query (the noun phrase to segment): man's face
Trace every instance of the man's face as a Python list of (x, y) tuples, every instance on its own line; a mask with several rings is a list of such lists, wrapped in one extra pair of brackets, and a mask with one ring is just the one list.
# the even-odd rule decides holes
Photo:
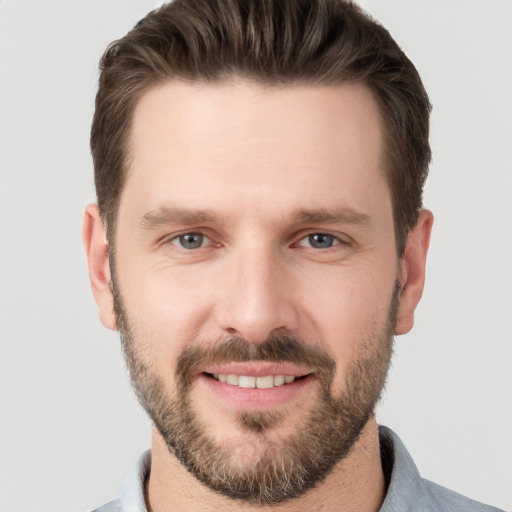
[(300, 494), (323, 478), (350, 450), (371, 415), (383, 386), (390, 358), (400, 276), (395, 247), (391, 199), (383, 169), (381, 128), (376, 103), (370, 92), (361, 85), (270, 87), (241, 82), (212, 85), (169, 82), (145, 93), (136, 108), (132, 130), (129, 172), (120, 200), (116, 226), (114, 290), (118, 327), (123, 337), (131, 374), (141, 399), (171, 451), (200, 480), (221, 493), (255, 502), (275, 503)]

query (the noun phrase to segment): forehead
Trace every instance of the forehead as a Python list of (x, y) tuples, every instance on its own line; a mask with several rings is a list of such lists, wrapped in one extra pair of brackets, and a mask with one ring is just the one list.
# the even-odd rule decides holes
[(230, 204), (248, 208), (258, 205), (276, 210), (276, 200), (284, 209), (288, 206), (296, 211), (303, 205), (307, 209), (338, 205), (356, 207), (358, 201), (367, 202), (384, 188), (388, 196), (382, 165), (382, 134), (378, 106), (371, 92), (361, 84), (345, 84), (333, 86), (300, 85), (271, 87), (239, 80), (212, 84), (171, 81), (158, 85), (144, 94), (135, 109), (132, 126), (128, 177), (120, 201), (147, 208), (158, 208), (163, 201), (185, 200), (190, 208), (203, 208), (214, 205), (216, 197), (227, 211), (226, 198), (230, 196)]

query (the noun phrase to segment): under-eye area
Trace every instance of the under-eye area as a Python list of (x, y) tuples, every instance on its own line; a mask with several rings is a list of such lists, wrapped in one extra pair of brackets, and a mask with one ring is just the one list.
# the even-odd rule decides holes
[(249, 388), (268, 389), (276, 387), (288, 385), (294, 382), (308, 378), (311, 374), (302, 376), (280, 375), (255, 376), (217, 373), (208, 373), (204, 372), (205, 376), (223, 383), (244, 388)]

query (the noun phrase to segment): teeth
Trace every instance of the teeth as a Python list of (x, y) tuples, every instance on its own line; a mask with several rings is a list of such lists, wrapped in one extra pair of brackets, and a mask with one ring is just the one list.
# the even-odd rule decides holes
[(295, 381), (295, 377), (282, 375), (270, 376), (272, 375), (259, 377), (231, 374), (214, 373), (212, 377), (221, 382), (244, 388), (249, 388), (268, 389), (274, 387), (292, 383)]
[(225, 381), (229, 384), (238, 386), (239, 384), (239, 376), (234, 374), (228, 374), (227, 377), (227, 381)]
[(256, 380), (256, 387), (260, 389), (268, 389), (274, 387), (274, 380), (273, 376), (265, 376), (263, 377), (258, 377)]
[(285, 382), (285, 377), (281, 375), (279, 375), (274, 377), (274, 386), (280, 386), (284, 384)]
[(256, 386), (256, 377), (250, 376), (240, 376), (239, 379), (238, 383), (239, 387), (248, 388), (255, 388)]

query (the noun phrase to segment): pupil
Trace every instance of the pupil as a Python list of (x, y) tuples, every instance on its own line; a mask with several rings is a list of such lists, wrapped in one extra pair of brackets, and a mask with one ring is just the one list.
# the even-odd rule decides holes
[(332, 246), (333, 242), (333, 237), (329, 235), (321, 234), (314, 234), (309, 236), (309, 240), (312, 247), (319, 248), (328, 248)]
[(195, 249), (201, 247), (203, 240), (203, 236), (199, 234), (189, 234), (185, 235), (180, 236), (180, 242), (182, 246), (183, 247), (187, 249)]

